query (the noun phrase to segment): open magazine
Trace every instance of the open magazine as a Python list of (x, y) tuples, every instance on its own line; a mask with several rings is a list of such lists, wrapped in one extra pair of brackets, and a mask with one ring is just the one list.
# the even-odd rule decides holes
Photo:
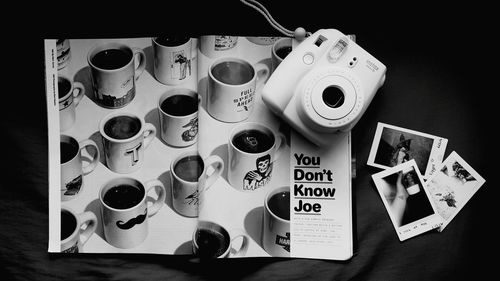
[(262, 102), (260, 90), (284, 56), (280, 52), (291, 51), (292, 39), (275, 37), (203, 36), (197, 38), (176, 37), (105, 39), (69, 39), (45, 40), (48, 121), (49, 127), (49, 252), (122, 253), (142, 253), (180, 255), (194, 255), (201, 258), (254, 257), (277, 256), (345, 260), (353, 256), (353, 237), (351, 183), (351, 146), (350, 133), (332, 134), (331, 145), (320, 148), (293, 131)]

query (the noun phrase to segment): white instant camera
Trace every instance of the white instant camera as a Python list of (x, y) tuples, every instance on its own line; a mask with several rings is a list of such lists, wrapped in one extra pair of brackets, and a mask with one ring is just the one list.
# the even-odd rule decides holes
[(364, 50), (348, 37), (335, 29), (321, 29), (305, 39), (281, 62), (267, 82), (262, 91), (262, 97), (265, 104), (276, 114), (281, 117), (300, 133), (312, 142), (320, 146), (329, 144), (332, 133), (351, 130), (360, 118), (370, 103), (378, 89), (384, 84), (386, 68), (383, 64)]

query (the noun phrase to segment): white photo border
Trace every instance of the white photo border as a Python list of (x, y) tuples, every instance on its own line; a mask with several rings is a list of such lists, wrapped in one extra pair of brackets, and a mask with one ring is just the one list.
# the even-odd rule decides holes
[(432, 139), (434, 140), (432, 146), (428, 162), (425, 171), (421, 171), (423, 177), (426, 181), (436, 170), (436, 166), (442, 162), (447, 145), (448, 139), (420, 132), (413, 130), (384, 123), (378, 122), (367, 163), (368, 165), (379, 168), (383, 169), (392, 168), (389, 166), (383, 165), (375, 162), (375, 157), (377, 153), (380, 143), (382, 133), (385, 128), (412, 134)]
[(413, 167), (417, 173), (422, 189), (425, 184), (425, 182), (414, 159), (411, 160), (372, 175), (372, 178), (376, 186), (378, 192), (388, 213), (400, 241), (403, 241), (423, 233), (439, 227), (442, 223), (442, 217), (437, 213), (435, 203), (430, 199), (428, 191), (424, 189), (427, 198), (432, 208), (434, 213), (425, 217), (399, 227), (395, 218), (390, 210), (390, 206), (381, 189), (382, 181), (388, 176), (408, 168)]

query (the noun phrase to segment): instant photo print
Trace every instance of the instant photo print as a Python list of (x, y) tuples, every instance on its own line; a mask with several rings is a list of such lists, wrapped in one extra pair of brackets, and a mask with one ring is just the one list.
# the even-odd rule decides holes
[(435, 205), (438, 213), (443, 219), (443, 224), (438, 231), (443, 231), (444, 229), (479, 189), (485, 183), (485, 179), (480, 176), (473, 168), (454, 151), (453, 151), (440, 166), (435, 174), (426, 182), (425, 189), (427, 189), (431, 198)]
[(376, 131), (372, 145), (367, 163), (368, 165), (384, 169), (392, 167), (404, 162), (414, 159), (417, 166), (422, 173), (424, 179), (426, 179), (436, 171), (436, 166), (439, 165), (444, 157), (444, 154), (448, 140), (444, 138), (416, 131), (379, 122)]
[(379, 193), (400, 241), (403, 241), (436, 228), (442, 224), (442, 219), (437, 212), (434, 202), (430, 200), (428, 192), (423, 189), (425, 183), (416, 163), (412, 158), (412, 160), (372, 175), (373, 180)]

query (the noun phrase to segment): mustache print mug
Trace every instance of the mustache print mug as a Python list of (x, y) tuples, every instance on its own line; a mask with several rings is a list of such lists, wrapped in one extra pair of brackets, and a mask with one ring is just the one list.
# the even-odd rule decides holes
[[(146, 238), (148, 234), (148, 219), (154, 215), (162, 208), (166, 195), (164, 186), (158, 179), (148, 181), (144, 184), (135, 179), (126, 177), (112, 179), (101, 187), (99, 194), (101, 206), (101, 214), (105, 238), (108, 243), (119, 248), (132, 248), (142, 243)], [(153, 200), (153, 204), (148, 207), (147, 198), (149, 193), (157, 188), (158, 186), (160, 189), (157, 199)]]

